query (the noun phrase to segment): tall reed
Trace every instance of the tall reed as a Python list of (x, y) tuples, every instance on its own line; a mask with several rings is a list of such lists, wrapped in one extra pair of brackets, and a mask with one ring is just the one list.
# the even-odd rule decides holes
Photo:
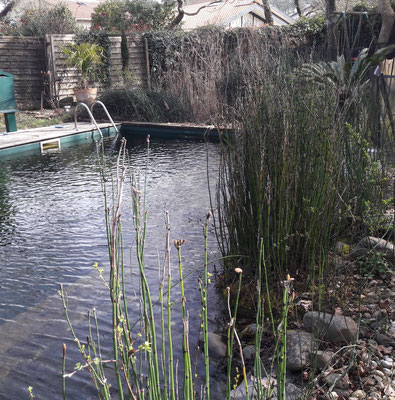
[[(112, 312), (112, 358), (105, 361), (102, 356), (98, 323), (95, 309), (89, 319), (87, 346), (76, 335), (68, 312), (67, 297), (62, 286), (60, 292), (67, 322), (72, 335), (84, 360), (84, 364), (78, 363), (75, 371), (70, 374), (65, 373), (66, 352), (63, 353), (63, 392), (65, 397), (66, 389), (66, 379), (74, 375), (78, 371), (88, 369), (97, 390), (99, 398), (110, 399), (113, 391), (109, 389), (115, 383), (119, 398), (146, 399), (157, 400), (178, 398), (178, 383), (177, 369), (174, 365), (174, 349), (172, 335), (172, 310), (174, 302), (171, 297), (172, 288), (178, 284), (180, 288), (181, 319), (183, 327), (182, 343), (175, 344), (182, 346), (183, 360), (183, 399), (190, 400), (197, 398), (194, 376), (192, 373), (191, 348), (189, 337), (189, 312), (187, 308), (181, 250), (184, 239), (174, 240), (177, 253), (179, 279), (172, 283), (172, 265), (170, 255), (170, 225), (168, 213), (166, 213), (166, 231), (165, 264), (159, 266), (159, 301), (153, 302), (152, 288), (146, 275), (145, 256), (145, 243), (147, 232), (146, 188), (147, 184), (146, 174), (141, 185), (140, 179), (129, 170), (126, 140), (121, 138), (115, 173), (106, 164), (103, 146), (99, 150), (105, 206), (106, 226), (110, 265), (109, 282), (103, 277), (104, 271), (96, 262), (93, 266), (109, 292)], [(127, 299), (127, 285), (125, 269), (122, 217), (123, 201), (126, 182), (131, 188), (136, 257), (139, 279), (141, 313), (137, 314), (130, 311)], [(208, 336), (208, 309), (207, 293), (209, 285), (208, 232), (211, 213), (208, 212), (204, 229), (205, 245), (203, 250), (203, 260), (204, 278), (201, 287), (202, 313), (203, 348), (205, 368), (203, 374), (205, 397), (210, 400)], [(107, 373), (103, 367), (107, 362), (114, 365), (113, 373)], [(147, 161), (149, 157), (149, 138), (147, 144)]]
[[(217, 232), (223, 254), (239, 254), (244, 256), (245, 272), (254, 275), (260, 252), (260, 237), (263, 241), (269, 281), (279, 283), (288, 272), (297, 277), (312, 277), (317, 265), (323, 265), (325, 273), (328, 260), (328, 254), (335, 237), (349, 228), (349, 214), (361, 216), (361, 208), (368, 203), (379, 206), (383, 196), (379, 179), (371, 179), (373, 161), (357, 144), (362, 141), (369, 143), (371, 135), (370, 127), (366, 120), (368, 103), (353, 93), (347, 100), (352, 106), (354, 118), (350, 123), (349, 114), (338, 105), (344, 102), (343, 94), (336, 85), (319, 84), (310, 77), (302, 77), (295, 68), (300, 60), (274, 54), (265, 59), (260, 71), (261, 78), (239, 102), (238, 108), (229, 111), (229, 120), (233, 121), (233, 135), (223, 135), (221, 147), (221, 164), (217, 196)], [(233, 265), (228, 264), (230, 273)]]

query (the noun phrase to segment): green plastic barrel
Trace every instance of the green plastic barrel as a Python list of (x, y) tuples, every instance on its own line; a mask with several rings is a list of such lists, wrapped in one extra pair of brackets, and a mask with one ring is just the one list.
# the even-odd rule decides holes
[(14, 113), (16, 110), (15, 92), (14, 87), (14, 76), (11, 74), (0, 70), (0, 111), (1, 113), (13, 111)]
[(14, 76), (11, 74), (0, 70), (0, 114), (3, 113), (5, 118), (7, 132), (12, 132), (17, 130), (16, 125), (15, 116), (15, 112), (17, 112), (16, 106), (14, 84)]

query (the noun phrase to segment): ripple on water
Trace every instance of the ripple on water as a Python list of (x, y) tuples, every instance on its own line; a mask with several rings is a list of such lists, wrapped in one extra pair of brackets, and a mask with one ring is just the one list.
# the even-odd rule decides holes
[[(37, 398), (48, 399), (61, 398), (61, 365), (62, 343), (67, 343), (67, 371), (72, 371), (76, 362), (82, 361), (67, 329), (58, 292), (58, 284), (63, 283), (68, 294), (70, 315), (75, 323), (76, 332), (82, 339), (87, 336), (87, 309), (97, 307), (104, 354), (111, 355), (111, 344), (109, 302), (105, 287), (92, 268), (93, 262), (99, 262), (107, 275), (108, 263), (104, 222), (104, 204), (96, 158), (96, 149), (94, 143), (43, 156), (27, 156), (15, 158), (0, 164), (0, 398), (17, 399), (26, 398), (26, 387), (33, 386)], [(209, 172), (211, 184), (215, 186), (217, 145), (193, 142), (163, 142), (151, 140), (151, 145), (147, 184), (148, 228), (146, 255), (147, 277), (155, 289), (158, 284), (158, 250), (162, 258), (165, 242), (164, 209), (169, 210), (172, 231), (171, 238), (183, 238), (187, 241), (183, 247), (184, 265), (187, 273), (203, 263), (203, 245), (202, 224), (209, 206), (206, 164), (207, 150), (211, 161)], [(126, 272), (130, 285), (127, 295), (130, 306), (129, 312), (134, 323), (139, 319), (138, 287), (132, 285), (138, 282), (137, 267), (132, 255), (134, 247), (130, 208), (130, 193), (126, 189), (123, 208)], [(96, 398), (87, 374), (81, 372), (68, 381), (68, 399), (85, 399)], [(199, 323), (197, 313), (191, 312), (200, 307), (200, 297), (195, 279), (202, 274), (198, 268), (188, 280), (187, 296), (191, 317), (191, 336), (197, 335)], [(146, 144), (130, 148), (130, 163), (135, 170), (146, 171)], [(116, 153), (108, 144), (106, 153), (111, 169), (115, 169)], [(180, 329), (175, 329), (173, 338), (176, 343), (181, 337)], [(173, 312), (175, 326), (180, 326), (179, 314)], [(179, 288), (173, 288), (174, 296), (179, 296)], [(212, 293), (213, 303), (217, 301), (216, 295)], [(174, 262), (174, 277), (178, 267)], [(191, 337), (191, 343), (196, 343), (196, 337)]]

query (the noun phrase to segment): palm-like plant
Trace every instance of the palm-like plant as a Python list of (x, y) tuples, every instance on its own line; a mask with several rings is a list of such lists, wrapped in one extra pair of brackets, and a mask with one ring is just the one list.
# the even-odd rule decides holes
[(376, 51), (373, 55), (369, 56), (367, 48), (363, 49), (359, 54), (355, 61), (346, 61), (344, 55), (339, 56), (336, 61), (330, 62), (322, 62), (310, 64), (304, 64), (301, 69), (301, 73), (304, 77), (312, 80), (320, 85), (333, 88), (337, 93), (339, 101), (339, 107), (344, 111), (348, 111), (351, 103), (365, 94), (370, 85), (370, 80), (372, 73), (372, 68), (376, 66), (385, 59), (385, 57), (395, 49), (395, 44)]
[(77, 69), (81, 75), (81, 85), (83, 89), (87, 88), (90, 75), (94, 70), (94, 68), (102, 63), (103, 48), (99, 45), (95, 43), (74, 43), (63, 47), (62, 50), (66, 57), (66, 64)]

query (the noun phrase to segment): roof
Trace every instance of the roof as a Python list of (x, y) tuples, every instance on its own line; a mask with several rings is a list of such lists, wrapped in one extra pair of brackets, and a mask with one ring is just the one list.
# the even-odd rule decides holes
[[(87, 1), (73, 0), (63, 0), (62, 2), (66, 4), (75, 18), (80, 20), (82, 19), (86, 20), (90, 20), (94, 9), (102, 2), (100, 1)], [(21, 3), (23, 4), (23, 1), (19, 0), (13, 0), (0, 12), (0, 16), (6, 16), (11, 10), (15, 8)], [(61, 2), (58, 0), (44, 0), (43, 3), (49, 5), (53, 6)], [(39, 6), (39, 2), (37, 2), (37, 7)]]
[[(263, 20), (262, 21), (262, 26), (264, 23), (265, 16), (263, 7), (260, 0), (219, 0), (214, 2), (205, 0), (198, 3), (190, 4), (184, 6), (184, 11), (191, 14), (196, 13), (200, 8), (200, 11), (195, 15), (189, 16), (185, 14), (182, 24), (182, 29), (186, 30), (190, 30), (207, 25), (228, 25), (233, 21), (247, 14), (252, 14)], [(291, 23), (295, 22), (292, 18), (286, 15), (279, 10), (272, 6), (271, 9), (275, 25), (291, 24)]]
[[(91, 15), (96, 7), (100, 4), (100, 1), (94, 1), (96, 2), (91, 1), (63, 0), (62, 2), (66, 4), (72, 13), (73, 17), (77, 19), (86, 19), (91, 20)], [(58, 4), (60, 2), (57, 0), (45, 0), (45, 2), (54, 5)]]

